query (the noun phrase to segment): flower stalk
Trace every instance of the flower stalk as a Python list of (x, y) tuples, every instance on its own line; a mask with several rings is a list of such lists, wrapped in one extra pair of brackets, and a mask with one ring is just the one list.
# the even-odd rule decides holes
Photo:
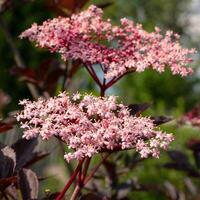
[(71, 176), (64, 188), (56, 198), (56, 200), (61, 200), (64, 196), (67, 191), (75, 179), (80, 170), (82, 166), (82, 164), (84, 160), (83, 158), (81, 161), (80, 159), (78, 166), (77, 167)]

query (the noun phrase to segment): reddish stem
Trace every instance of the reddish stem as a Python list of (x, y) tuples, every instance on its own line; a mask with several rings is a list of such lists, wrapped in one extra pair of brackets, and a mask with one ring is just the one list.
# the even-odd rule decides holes
[(100, 96), (103, 97), (105, 96), (105, 90), (107, 90), (103, 87), (101, 87), (101, 89)]
[(78, 184), (75, 188), (75, 189), (70, 199), (71, 200), (75, 200), (77, 197), (81, 189), (81, 188)]
[(125, 73), (116, 78), (114, 78), (109, 82), (107, 83), (105, 87), (106, 87), (106, 89), (110, 88), (111, 86), (119, 80), (125, 75), (129, 73), (135, 72), (132, 70), (130, 71), (128, 71)]
[(83, 185), (86, 185), (94, 175), (101, 165), (108, 157), (110, 154), (111, 153), (108, 154), (104, 157), (102, 159), (99, 164), (95, 167), (93, 169), (91, 173), (86, 177), (84, 182)]
[(82, 164), (78, 174), (78, 185), (82, 185), (82, 165), (84, 164)]
[(69, 188), (79, 172), (81, 168), (82, 164), (84, 160), (83, 158), (81, 161), (80, 159), (78, 166), (77, 167), (71, 176), (64, 188), (60, 194), (59, 192), (59, 194), (56, 198), (56, 200), (61, 200), (65, 194), (66, 192)]
[(91, 159), (90, 157), (87, 157), (85, 162), (82, 174), (82, 182), (84, 182), (86, 174), (87, 174), (87, 170), (88, 170)]
[[(71, 200), (75, 200), (77, 197), (82, 187), (87, 184), (94, 175), (97, 170), (98, 170), (101, 165), (107, 158), (110, 154), (107, 154), (106, 156), (102, 158), (101, 162), (95, 167), (93, 169), (91, 173), (85, 178), (84, 176), (84, 179), (82, 179), (81, 183), (78, 182), (77, 186), (76, 186), (74, 191), (70, 199)], [(87, 171), (90, 161), (89, 157), (88, 159), (85, 163), (85, 167), (83, 171), (86, 171), (82, 173), (85, 173)]]
[(99, 86), (100, 88), (102, 85), (94, 70), (92, 67), (92, 66), (85, 64), (85, 66), (87, 70), (93, 79)]

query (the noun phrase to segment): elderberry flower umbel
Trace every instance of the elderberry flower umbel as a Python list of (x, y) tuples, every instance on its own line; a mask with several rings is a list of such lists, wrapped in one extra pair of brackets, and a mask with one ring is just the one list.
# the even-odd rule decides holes
[(21, 101), (20, 104), (24, 106), (24, 110), (17, 115), (17, 120), (21, 122), (21, 127), (25, 129), (23, 137), (28, 139), (39, 135), (44, 139), (48, 139), (55, 135), (67, 144), (68, 148), (73, 149), (73, 151), (65, 155), (65, 159), (69, 161), (73, 159), (79, 159), (86, 157), (90, 157), (95, 154), (100, 152), (120, 150), (129, 149), (133, 148), (141, 154), (141, 157), (147, 157), (151, 155), (158, 158), (160, 148), (166, 149), (173, 138), (172, 134), (167, 134), (155, 128), (152, 120), (145, 117), (132, 116), (127, 107), (121, 104), (117, 104), (115, 96), (103, 97), (97, 97), (90, 95), (83, 96), (77, 93), (70, 98), (66, 93), (62, 93), (56, 97), (47, 100), (42, 98), (37, 101), (32, 102), (28, 100)]
[(160, 33), (160, 29), (155, 26), (155, 31), (150, 33), (145, 31), (140, 24), (134, 24), (134, 22), (125, 18), (121, 18), (119, 26), (111, 24), (110, 20), (102, 20), (103, 11), (92, 4), (87, 10), (80, 13), (72, 15), (71, 18), (60, 17), (45, 21), (42, 25), (33, 24), (32, 27), (22, 33), (21, 38), (27, 37), (32, 41), (36, 42), (37, 46), (50, 49), (51, 52), (57, 52), (61, 54), (63, 59), (65, 60), (69, 59), (82, 61), (85, 65), (100, 64), (104, 70), (106, 79), (119, 77), (120, 76), (129, 71), (134, 71), (141, 72), (148, 68), (152, 68), (159, 72), (163, 72), (166, 66), (169, 66), (173, 74), (181, 74), (182, 76), (186, 76), (192, 72), (192, 68), (186, 66), (192, 61), (188, 56), (196, 51), (192, 48), (191, 50), (182, 47), (179, 43), (179, 36), (171, 31), (167, 31), (163, 37)]

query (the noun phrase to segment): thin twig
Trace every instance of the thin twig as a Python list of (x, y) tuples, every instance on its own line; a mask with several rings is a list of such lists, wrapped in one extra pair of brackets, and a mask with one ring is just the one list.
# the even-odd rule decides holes
[(86, 64), (85, 67), (86, 69), (89, 73), (93, 79), (99, 86), (100, 88), (101, 86), (102, 85), (94, 71), (92, 67), (91, 67)]
[(94, 69), (92, 65), (90, 63), (89, 67), (91, 70), (96, 80), (99, 80), (97, 81), (101, 84), (99, 85), (102, 85)]
[(134, 72), (134, 70), (129, 70), (131, 71), (128, 71), (121, 75), (116, 78), (113, 78), (111, 81), (107, 83), (105, 87), (106, 87), (107, 90), (109, 87), (110, 87), (122, 78), (124, 75)]

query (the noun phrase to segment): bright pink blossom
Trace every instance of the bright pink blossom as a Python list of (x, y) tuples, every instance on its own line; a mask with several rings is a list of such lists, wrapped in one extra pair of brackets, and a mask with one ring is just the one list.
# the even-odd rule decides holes
[(54, 136), (61, 138), (73, 151), (65, 155), (65, 159), (69, 161), (73, 159), (80, 159), (84, 157), (90, 157), (97, 153), (107, 151), (129, 149), (135, 148), (140, 153), (142, 157), (147, 157), (151, 155), (158, 158), (160, 148), (166, 149), (169, 144), (173, 139), (172, 135), (164, 133), (154, 127), (153, 121), (149, 118), (132, 116), (127, 107), (121, 104), (117, 104), (116, 97), (112, 96), (106, 97), (97, 97), (89, 95), (83, 96), (79, 94), (74, 94), (71, 99), (66, 93), (62, 93), (57, 97), (47, 99), (41, 99), (33, 102), (26, 100), (21, 101), (20, 104), (24, 106), (24, 110), (17, 115), (17, 120), (21, 122), (21, 127), (25, 129), (23, 137), (28, 139), (39, 135), (44, 139), (48, 139)]
[(170, 67), (173, 74), (180, 74), (183, 76), (190, 74), (193, 70), (189, 67), (185, 67), (192, 61), (187, 55), (194, 53), (194, 49), (189, 50), (180, 46), (179, 41), (179, 36), (171, 31), (166, 32), (165, 36), (160, 35), (160, 29), (156, 27), (154, 32), (149, 33), (144, 30), (140, 24), (134, 24), (134, 22), (123, 17), (120, 21), (120, 26), (112, 25), (109, 19), (105, 21), (102, 19), (103, 11), (92, 4), (87, 10), (80, 13), (72, 15), (71, 18), (60, 17), (45, 21), (42, 25), (33, 24), (32, 27), (21, 34), (21, 38), (28, 37), (31, 41), (35, 41), (38, 46), (48, 48), (52, 52), (59, 52), (64, 60), (70, 59), (77, 60), (81, 60), (85, 65), (99, 64), (103, 67), (106, 79), (117, 77), (122, 75), (129, 71), (134, 71), (141, 72), (148, 68), (152, 68), (159, 72), (163, 72), (166, 66)]

